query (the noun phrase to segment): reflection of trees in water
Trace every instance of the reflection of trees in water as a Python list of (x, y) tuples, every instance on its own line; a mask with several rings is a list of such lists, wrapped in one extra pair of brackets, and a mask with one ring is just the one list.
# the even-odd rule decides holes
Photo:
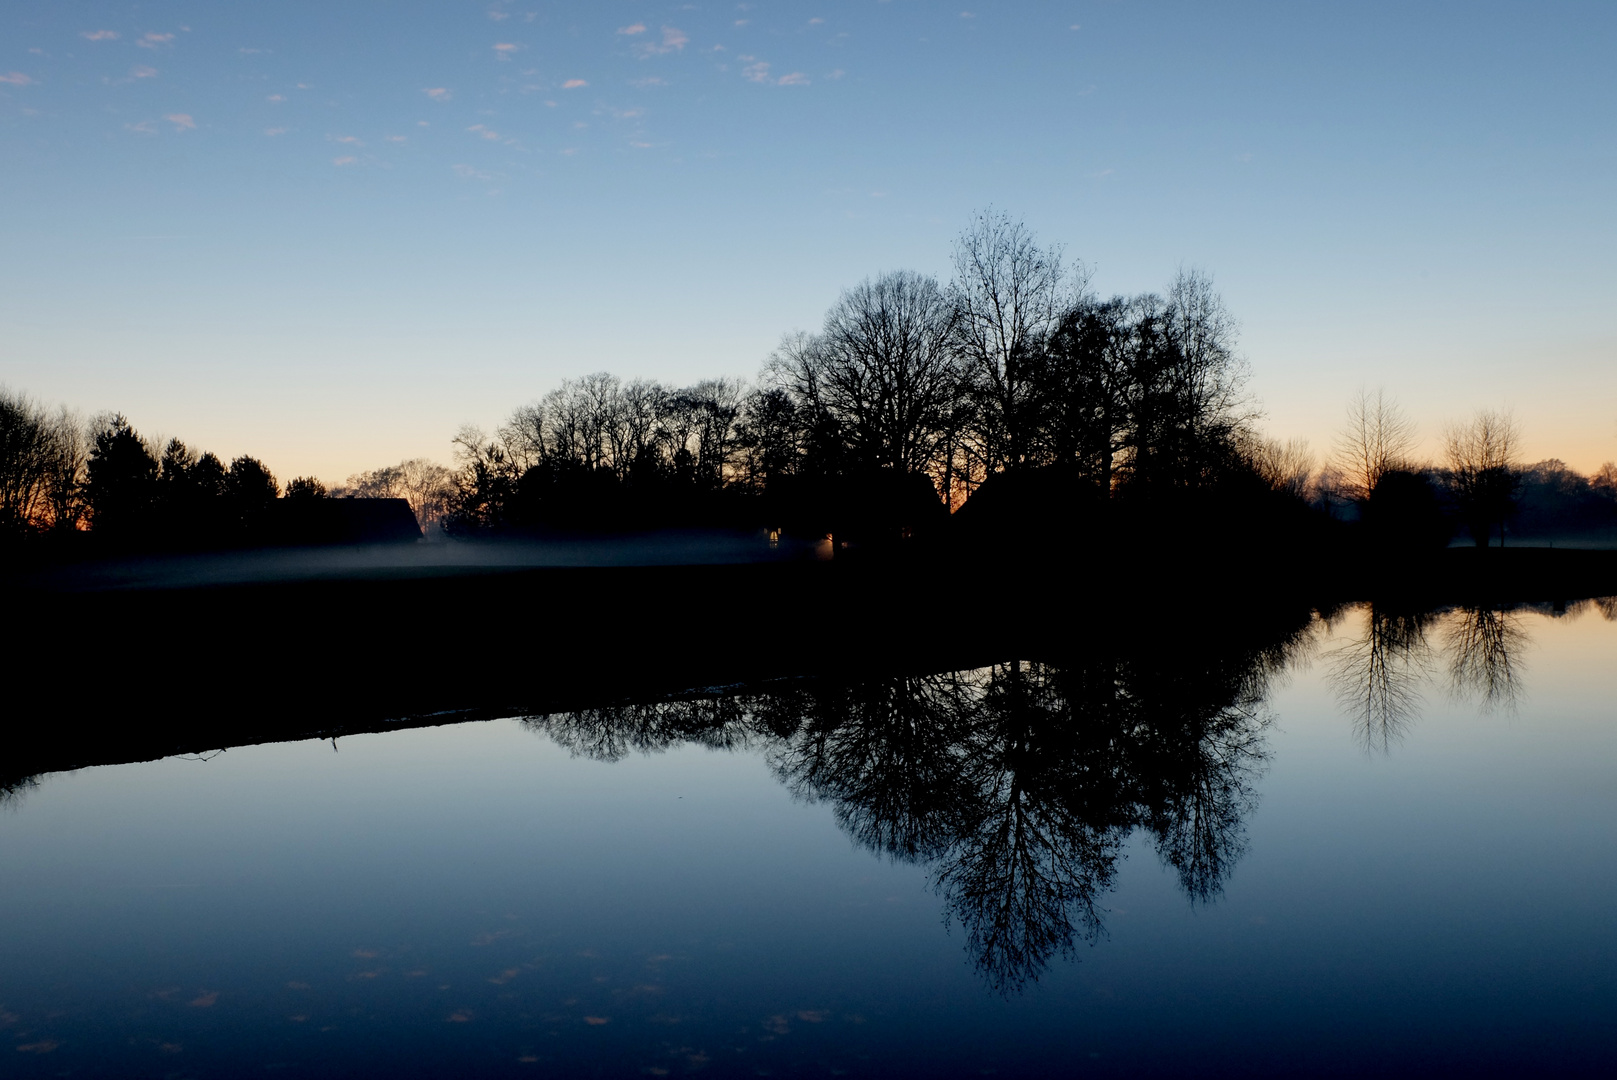
[(1367, 750), (1387, 752), (1419, 710), (1421, 699), (1420, 687), (1430, 673), (1431, 647), (1427, 635), (1438, 615), (1430, 611), (1390, 611), (1374, 604), (1363, 605), (1363, 632), (1327, 655), (1331, 682), (1344, 709), (1353, 717), (1356, 738)]
[(1516, 612), (1484, 608), (1461, 608), (1449, 614), (1445, 626), (1451, 691), (1456, 698), (1477, 697), (1485, 711), (1500, 708), (1513, 710), (1521, 689), (1518, 658), (1530, 640), (1520, 625), (1521, 616)]
[(0, 779), (0, 808), (13, 807), (20, 803), (26, 794), (39, 786), (39, 778), (32, 776), (25, 776), (13, 779)]
[(1233, 647), (1227, 640), (1171, 649), (1093, 642), (1061, 662), (1016, 661), (967, 671), (785, 682), (696, 699), (535, 717), (527, 722), (578, 754), (606, 760), (686, 742), (762, 749), (777, 777), (799, 798), (830, 803), (840, 827), (873, 852), (926, 865), (950, 921), (963, 928), (969, 953), (990, 983), (1009, 993), (1038, 978), (1050, 961), (1103, 933), (1103, 899), (1114, 883), (1123, 846), (1136, 827), (1147, 831), (1193, 903), (1214, 899), (1245, 848), (1244, 821), (1255, 805), (1254, 782), (1264, 765), (1265, 693), (1273, 676), (1309, 635), (1300, 621)]
[[(1361, 605), (1354, 612), (1363, 619), (1359, 633), (1327, 654), (1330, 677), (1342, 706), (1353, 719), (1356, 734), (1366, 749), (1386, 752), (1418, 714), (1422, 700), (1421, 689), (1441, 661), (1447, 672), (1449, 695), (1458, 700), (1475, 699), (1484, 711), (1513, 710), (1523, 691), (1521, 658), (1531, 638), (1523, 626), (1524, 613), (1529, 611), (1552, 619), (1575, 618), (1592, 611), (1609, 621), (1617, 621), (1617, 597), (1601, 597), (1560, 605), (1466, 606), (1414, 612), (1390, 610), (1374, 603)], [(1440, 632), (1440, 649), (1432, 646), (1434, 631)]]

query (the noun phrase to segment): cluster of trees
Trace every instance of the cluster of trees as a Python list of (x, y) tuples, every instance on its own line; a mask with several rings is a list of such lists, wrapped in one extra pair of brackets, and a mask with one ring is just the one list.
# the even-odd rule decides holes
[[(211, 452), (198, 454), (177, 438), (158, 445), (140, 435), (121, 414), (106, 414), (86, 422), (65, 409), (52, 413), (20, 394), (0, 390), (0, 528), (8, 538), (81, 532), (87, 529), (115, 543), (147, 547), (212, 547), (254, 542), (263, 536), (268, 512), (282, 493), (275, 477), (258, 459), (243, 455), (227, 465)], [(287, 497), (299, 498), (325, 494), (318, 481), (302, 477), (288, 485)]]
[(81, 483), (89, 451), (84, 423), (64, 407), (53, 414), (24, 396), (0, 387), (0, 536), (11, 538), (49, 530), (77, 530), (85, 514)]
[(527, 525), (662, 520), (680, 512), (722, 517), (739, 507), (816, 532), (868, 525), (912, 525), (958, 507), (996, 477), (1042, 475), (1041, 492), (1052, 499), (1190, 490), (1218, 484), (1233, 475), (1261, 479), (1253, 410), (1242, 394), (1246, 371), (1236, 351), (1236, 325), (1204, 273), (1181, 271), (1164, 294), (1103, 298), (1090, 293), (1083, 269), (1064, 266), (1060, 249), (1041, 246), (1022, 223), (986, 211), (957, 240), (950, 283), (910, 271), (887, 272), (843, 292), (816, 333), (789, 334), (770, 358), (756, 387), (721, 378), (681, 389), (601, 374), (566, 382), (540, 402), (517, 410), (492, 434), (469, 428), (459, 435), (458, 507), (446, 519), (451, 530), (472, 533)]
[(1332, 458), (1302, 489), (1323, 508), (1349, 507), (1376, 541), (1399, 547), (1445, 545), (1457, 531), (1464, 530), (1478, 546), (1488, 546), (1496, 534), (1503, 545), (1507, 526), (1515, 525), (1519, 535), (1547, 536), (1608, 531), (1617, 526), (1617, 464), (1606, 463), (1592, 476), (1582, 476), (1555, 459), (1525, 467), (1520, 460), (1520, 431), (1510, 412), (1482, 409), (1467, 421), (1450, 425), (1442, 434), (1443, 461), (1419, 461), (1413, 453), (1417, 444), (1415, 423), (1382, 391), (1362, 391), (1349, 405), (1347, 426), (1339, 436)]

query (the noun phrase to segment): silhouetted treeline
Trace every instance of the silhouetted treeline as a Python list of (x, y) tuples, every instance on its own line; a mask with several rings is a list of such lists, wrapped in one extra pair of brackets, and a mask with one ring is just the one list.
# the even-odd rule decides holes
[[(1617, 539), (1617, 464), (1585, 478), (1553, 460), (1526, 469), (1518, 460), (1520, 436), (1511, 414), (1485, 410), (1445, 431), (1443, 463), (1414, 460), (1415, 426), (1383, 392), (1360, 393), (1323, 467), (1301, 439), (1282, 444), (1260, 434), (1232, 317), (1204, 272), (1181, 271), (1162, 294), (1103, 297), (1089, 290), (1087, 274), (1006, 214), (982, 212), (955, 242), (950, 282), (906, 270), (882, 274), (843, 291), (816, 332), (787, 334), (753, 385), (723, 377), (680, 387), (600, 373), (566, 381), (537, 402), (517, 409), (492, 433), (467, 426), (455, 437), (456, 469), (420, 458), (359, 474), (331, 492), (311, 477), (290, 482), (288, 500), (404, 498), (426, 535), (491, 536), (557, 529), (601, 532), (687, 526), (778, 530), (872, 548), (949, 533), (955, 543), (1000, 545), (1054, 535), (1073, 545), (1234, 547), (1253, 543), (1323, 553), (1353, 546), (1397, 554), (1441, 548), (1460, 536), (1486, 547), (1496, 539), (1577, 534)], [(83, 424), (64, 412), (52, 416), (17, 395), (0, 396), (0, 530), (11, 536), (89, 529), (109, 543), (192, 548), (274, 541), (275, 477), (250, 456), (225, 463), (175, 441), (151, 447), (118, 415)], [(348, 534), (330, 524), (280, 534), (332, 540)]]
[(1005, 215), (986, 213), (957, 241), (952, 283), (905, 271), (884, 274), (844, 291), (817, 333), (789, 335), (770, 359), (756, 388), (720, 378), (681, 388), (599, 374), (568, 382), (534, 405), (518, 409), (493, 435), (469, 428), (456, 440), (462, 457), (455, 508), (445, 521), (452, 533), (475, 534), (539, 527), (614, 527), (697, 522), (778, 526), (807, 535), (880, 542), (938, 530), (950, 511), (976, 501), (996, 506), (973, 514), (975, 528), (1081, 517), (1113, 500), (1137, 507), (1173, 504), (1181, 524), (1218, 503), (1236, 517), (1271, 503), (1278, 490), (1263, 471), (1232, 320), (1205, 274), (1181, 272), (1164, 295), (1100, 298), (1087, 291), (1085, 277)]
[(1339, 510), (1356, 519), (1360, 534), (1373, 547), (1403, 551), (1444, 546), (1457, 536), (1467, 536), (1476, 546), (1488, 547), (1496, 536), (1502, 546), (1508, 534), (1540, 540), (1561, 537), (1617, 541), (1617, 464), (1607, 462), (1592, 477), (1581, 476), (1556, 459), (1524, 467), (1519, 458), (1520, 432), (1509, 411), (1481, 410), (1466, 422), (1450, 425), (1443, 435), (1444, 461), (1419, 463), (1414, 457), (1415, 425), (1383, 391), (1361, 392), (1349, 405), (1347, 427), (1339, 433), (1333, 458), (1311, 482), (1315, 505), (1335, 517)]
[[(64, 409), (52, 415), (20, 395), (0, 392), (0, 540), (62, 543), (91, 539), (97, 552), (213, 549), (267, 544), (347, 541), (400, 535), (399, 514), (375, 498), (339, 505), (327, 499), (326, 487), (311, 477), (291, 480), (283, 496), (276, 478), (260, 460), (243, 454), (227, 465), (211, 452), (197, 453), (176, 437), (159, 446), (139, 434), (122, 414), (107, 414), (86, 423)], [(406, 508), (402, 531), (420, 536)]]

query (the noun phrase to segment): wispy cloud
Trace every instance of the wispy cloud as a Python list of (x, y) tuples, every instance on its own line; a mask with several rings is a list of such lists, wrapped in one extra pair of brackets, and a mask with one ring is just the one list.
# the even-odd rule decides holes
[(156, 49), (171, 44), (176, 36), (172, 33), (161, 33), (147, 32), (135, 43), (140, 47), (151, 49)]
[(590, 84), (585, 80), (576, 78), (567, 80), (562, 85), (562, 89), (566, 90), (586, 87)]
[(478, 134), (481, 138), (491, 141), (498, 141), (501, 137), (499, 133), (486, 127), (484, 124), (477, 124), (469, 127), (465, 130)]
[(287, 133), (289, 129), (285, 127), (274, 127), (263, 130), (266, 136), (278, 136)]
[(647, 41), (636, 46), (636, 50), (642, 58), (653, 55), (659, 55), (682, 50), (689, 41), (689, 37), (683, 30), (663, 25), (661, 42)]
[(809, 85), (810, 81), (807, 76), (800, 72), (794, 72), (781, 76), (777, 81), (777, 85), (787, 86), (790, 85)]
[(509, 60), (512, 54), (523, 49), (523, 45), (516, 43), (504, 42), (495, 44), (493, 48), (497, 56), (501, 60)]
[(845, 71), (839, 68), (833, 70), (825, 75), (826, 79), (833, 80), (841, 79), (845, 75)]
[(81, 33), (82, 37), (90, 41), (97, 41), (116, 40), (121, 36), (119, 32), (114, 30), (97, 30), (93, 31), (85, 31)]
[(662, 86), (668, 85), (664, 78), (656, 76), (632, 80), (630, 85), (637, 87)]
[(814, 17), (808, 20), (808, 25), (821, 25), (826, 21), (820, 17)]
[(407, 137), (400, 135), (389, 135), (384, 137), (386, 141), (393, 143), (400, 144), (407, 142)]
[(452, 91), (443, 87), (437, 87), (435, 88), (424, 88), (423, 91), (429, 98), (435, 101), (448, 101), (452, 96)]
[(362, 141), (357, 137), (350, 135), (345, 135), (339, 136), (333, 135), (327, 137), (331, 141), (340, 144), (360, 146), (364, 145)]
[(270, 102), (284, 102), (286, 99), (285, 95), (279, 94), (272, 94), (265, 99)]
[(182, 113), (165, 114), (164, 119), (174, 124), (177, 130), (181, 131), (195, 129), (197, 125), (193, 118), (190, 114)]
[(155, 125), (152, 121), (146, 120), (133, 124), (126, 124), (125, 128), (131, 131), (144, 134), (156, 134), (157, 130)]
[(358, 163), (358, 158), (351, 155), (336, 157), (332, 161), (333, 166), (350, 166)]
[(459, 176), (466, 179), (489, 180), (494, 179), (491, 174), (481, 171), (467, 164), (456, 164), (450, 167)]
[(741, 73), (744, 78), (750, 81), (761, 83), (770, 82), (770, 63), (762, 61), (758, 61), (743, 68)]
[(34, 80), (29, 76), (20, 72), (13, 71), (5, 74), (0, 74), (0, 83), (18, 86), (25, 86), (33, 84)]
[(136, 66), (130, 70), (130, 77), (134, 79), (153, 78), (159, 74), (157, 69), (149, 66)]
[(635, 23), (621, 28), (615, 32), (620, 35), (635, 35), (647, 32), (647, 27), (642, 23)]

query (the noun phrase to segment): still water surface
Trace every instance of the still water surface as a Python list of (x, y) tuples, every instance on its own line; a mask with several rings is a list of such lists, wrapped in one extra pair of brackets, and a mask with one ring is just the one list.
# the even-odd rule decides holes
[(1218, 618), (1164, 617), (1161, 633), (1183, 647), (1125, 643), (1108, 655), (903, 678), (778, 683), (663, 704), (266, 746), (44, 777), (0, 812), (0, 1072), (18, 1076), (853, 1075), (1604, 1074), (1617, 1057), (1617, 631), (1610, 603), (1570, 611), (1382, 613), (1360, 608), (1237, 646), (1222, 644)]

